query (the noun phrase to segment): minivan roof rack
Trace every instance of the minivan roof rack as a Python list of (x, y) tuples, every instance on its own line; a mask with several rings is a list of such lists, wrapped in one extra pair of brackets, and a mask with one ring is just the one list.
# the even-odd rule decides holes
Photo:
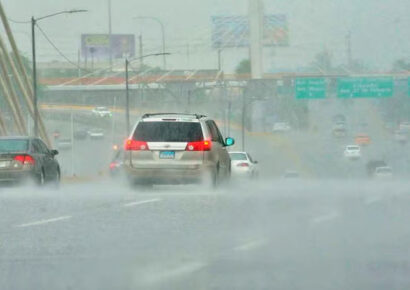
[(178, 115), (193, 116), (198, 119), (202, 118), (207, 117), (206, 115), (198, 114), (180, 113), (147, 113), (142, 116), (143, 119), (155, 116), (166, 115)]

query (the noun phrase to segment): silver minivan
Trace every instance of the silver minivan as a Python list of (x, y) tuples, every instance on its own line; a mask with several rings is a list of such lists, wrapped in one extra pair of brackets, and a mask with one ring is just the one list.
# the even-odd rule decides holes
[(223, 139), (222, 134), (213, 120), (203, 115), (167, 113), (159, 113), (157, 114), (146, 114), (138, 121), (129, 137), (124, 143), (124, 159), (123, 166), (128, 179), (134, 184), (148, 185), (155, 184), (172, 184), (207, 183), (215, 187), (221, 182), (229, 179), (231, 171), (231, 163), (226, 147), (234, 145), (234, 138)]

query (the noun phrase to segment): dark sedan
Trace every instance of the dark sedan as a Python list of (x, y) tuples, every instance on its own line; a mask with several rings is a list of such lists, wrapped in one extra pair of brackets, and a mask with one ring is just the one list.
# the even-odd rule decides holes
[(60, 181), (60, 169), (59, 164), (55, 157), (59, 152), (56, 150), (50, 150), (41, 139), (29, 137), (0, 137), (0, 182), (16, 182), (33, 181), (39, 185), (43, 185), (47, 183), (58, 185)]

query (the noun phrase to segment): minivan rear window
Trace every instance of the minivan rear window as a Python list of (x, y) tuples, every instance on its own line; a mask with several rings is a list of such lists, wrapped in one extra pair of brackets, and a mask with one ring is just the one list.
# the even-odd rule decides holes
[(203, 136), (202, 129), (200, 123), (188, 122), (140, 122), (137, 127), (134, 133), (134, 139), (136, 140), (150, 142), (186, 142), (203, 141)]
[(246, 154), (242, 153), (231, 153), (229, 154), (232, 161), (233, 160), (247, 160), (247, 158)]
[(26, 152), (28, 149), (28, 140), (11, 139), (8, 139), (4, 140), (0, 140), (0, 153), (11, 153)]

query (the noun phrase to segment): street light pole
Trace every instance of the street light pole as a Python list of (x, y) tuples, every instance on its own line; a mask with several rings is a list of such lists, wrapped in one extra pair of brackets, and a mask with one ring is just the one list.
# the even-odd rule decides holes
[(246, 108), (245, 91), (247, 89), (245, 89), (242, 96), (242, 120), (241, 124), (242, 130), (241, 134), (242, 140), (242, 151), (245, 151), (245, 116)]
[(220, 72), (222, 68), (221, 61), (221, 52), (222, 52), (221, 48), (218, 48), (218, 72)]
[(36, 20), (33, 16), (31, 19), (32, 46), (32, 63), (33, 75), (32, 79), (33, 85), (33, 96), (34, 116), (34, 136), (38, 138), (38, 109), (37, 88), (37, 78), (36, 59), (36, 55), (35, 34), (35, 30)]
[(163, 61), (163, 66), (165, 71), (167, 66), (166, 60), (166, 56), (165, 51), (166, 51), (165, 40), (165, 29), (163, 24), (158, 18), (157, 20), (161, 27), (162, 39), (162, 45)]
[(108, 0), (108, 16), (109, 40), (109, 63), (111, 69), (113, 64), (112, 47), (112, 11), (111, 0)]
[(125, 103), (126, 109), (126, 134), (129, 134), (130, 130), (130, 118), (129, 99), (129, 76), (128, 72), (129, 62), (127, 57), (125, 60), (125, 69), (126, 87), (126, 105)]
[[(130, 132), (130, 109), (129, 90), (129, 67), (131, 62), (127, 57), (125, 60), (125, 75), (126, 95), (125, 111), (126, 115), (126, 134), (128, 135)], [(155, 56), (170, 55), (170, 53), (156, 53), (152, 54), (149, 54), (141, 56), (137, 58), (133, 59), (133, 61), (137, 60), (141, 60), (146, 57)]]
[(88, 10), (65, 10), (41, 17), (37, 18), (32, 17), (31, 20), (32, 47), (32, 64), (33, 74), (32, 78), (33, 86), (33, 90), (34, 122), (34, 136), (37, 137), (39, 136), (38, 131), (39, 116), (38, 105), (37, 81), (36, 55), (35, 34), (35, 28), (37, 21), (55, 16), (63, 14), (69, 14), (82, 12), (86, 12)]

